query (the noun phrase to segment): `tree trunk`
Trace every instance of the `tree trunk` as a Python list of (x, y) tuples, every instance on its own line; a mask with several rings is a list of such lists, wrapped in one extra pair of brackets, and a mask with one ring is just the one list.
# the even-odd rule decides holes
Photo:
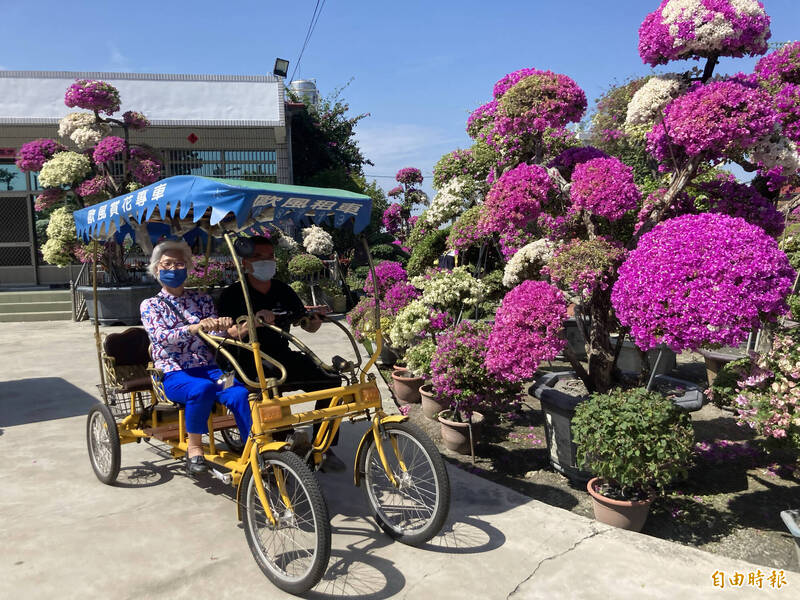
[(597, 392), (604, 393), (610, 389), (612, 384), (612, 375), (614, 364), (614, 352), (611, 346), (609, 334), (609, 322), (611, 313), (610, 286), (607, 290), (596, 290), (588, 306), (590, 312), (591, 320), (589, 335), (588, 363), (591, 382), (590, 392)]

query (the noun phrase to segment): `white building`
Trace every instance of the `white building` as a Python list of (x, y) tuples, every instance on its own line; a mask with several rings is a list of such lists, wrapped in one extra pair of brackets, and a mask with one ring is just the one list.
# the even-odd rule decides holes
[(70, 270), (43, 264), (37, 246), (33, 200), (37, 193), (36, 175), (21, 173), (13, 163), (22, 144), (38, 138), (57, 138), (58, 121), (72, 110), (63, 103), (66, 90), (77, 79), (99, 79), (114, 85), (120, 92), (122, 107), (117, 116), (128, 110), (143, 112), (151, 122), (151, 128), (130, 132), (130, 143), (147, 145), (159, 152), (164, 166), (164, 176), (187, 174), (292, 183), (290, 120), (287, 116), (283, 80), (273, 76), (182, 75), (86, 72), (0, 71), (0, 286), (50, 284), (70, 281)]

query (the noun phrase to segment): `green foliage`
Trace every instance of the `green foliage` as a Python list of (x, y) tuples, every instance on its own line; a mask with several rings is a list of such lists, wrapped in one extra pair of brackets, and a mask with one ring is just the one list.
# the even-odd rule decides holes
[(752, 362), (749, 357), (745, 357), (726, 364), (721, 368), (708, 391), (706, 392), (712, 402), (719, 407), (733, 407), (738, 393), (738, 381), (745, 379), (752, 368)]
[(450, 231), (450, 227), (445, 229), (436, 230), (425, 235), (419, 243), (412, 248), (412, 252), (406, 268), (409, 276), (421, 275), (427, 268), (435, 265), (439, 256), (445, 252), (446, 248), (446, 241)]
[(288, 263), (288, 271), (292, 276), (301, 278), (316, 274), (324, 269), (324, 263), (318, 257), (305, 253), (294, 256)]
[(280, 247), (277, 243), (274, 247), (274, 255), (276, 263), (276, 278), (281, 281), (287, 281), (291, 278), (288, 266), (289, 262), (295, 253), (286, 248)]
[(398, 262), (405, 266), (409, 259), (409, 255), (405, 252), (396, 244), (378, 244), (371, 247), (371, 254), (376, 261), (381, 261), (385, 260)]
[[(363, 156), (355, 138), (355, 127), (360, 121), (368, 116), (367, 112), (353, 117), (348, 117), (349, 105), (340, 98), (341, 94), (347, 84), (320, 101), (319, 106), (304, 106), (293, 111), (292, 118), (292, 151), (293, 171), (295, 183), (309, 186), (319, 174), (324, 171), (362, 174), (364, 164), (373, 164)], [(339, 178), (339, 173), (331, 176)]]
[(430, 338), (425, 338), (424, 340), (410, 347), (405, 353), (403, 358), (408, 368), (416, 375), (425, 377), (429, 377), (431, 373), (431, 361), (436, 351), (436, 343)]
[(791, 312), (792, 319), (796, 321), (800, 321), (800, 294), (792, 294), (787, 297), (787, 301)]
[(793, 227), (790, 235), (788, 231), (786, 236), (780, 241), (779, 246), (787, 256), (792, 267), (796, 270), (800, 270), (800, 232), (797, 227)]
[(338, 296), (343, 294), (343, 291), (341, 287), (338, 282), (333, 281), (329, 279), (326, 279), (321, 281), (318, 285), (325, 295), (332, 299), (333, 297)]
[(649, 488), (661, 489), (679, 476), (685, 477), (692, 456), (694, 440), (691, 420), (688, 414), (679, 409), (668, 399), (655, 392), (649, 392), (642, 388), (628, 390), (616, 389), (606, 394), (596, 394), (577, 406), (572, 423), (572, 430), (577, 449), (578, 464), (586, 464), (595, 475), (620, 488), (624, 496), (628, 497)]
[(304, 305), (311, 305), (311, 296), (310, 289), (309, 285), (305, 282), (301, 281), (292, 281), (289, 285), (300, 298)]
[(479, 310), (479, 315), (488, 316), (494, 314), (502, 301), (503, 298), (508, 291), (503, 284), (503, 279), (504, 271), (501, 269), (497, 269), (488, 273), (481, 278), (484, 288), (484, 293), (478, 306)]

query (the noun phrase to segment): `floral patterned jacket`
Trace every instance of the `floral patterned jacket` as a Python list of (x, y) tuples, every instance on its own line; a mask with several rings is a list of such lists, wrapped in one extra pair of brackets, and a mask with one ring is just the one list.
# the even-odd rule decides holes
[[(142, 302), (140, 308), (142, 322), (151, 340), (154, 365), (165, 373), (189, 368), (214, 364), (212, 353), (199, 337), (190, 333), (188, 329), (190, 324), (195, 324), (206, 318), (217, 318), (217, 313), (210, 295), (187, 289), (181, 296), (173, 296), (162, 289), (157, 295)], [(179, 318), (167, 303), (171, 303), (184, 318)]]

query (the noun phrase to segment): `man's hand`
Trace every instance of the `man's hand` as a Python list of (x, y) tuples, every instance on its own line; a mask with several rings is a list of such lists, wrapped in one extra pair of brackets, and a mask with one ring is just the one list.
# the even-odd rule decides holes
[(318, 313), (314, 312), (310, 312), (307, 316), (302, 326), (303, 329), (311, 333), (318, 331), (322, 324), (322, 318)]
[(267, 309), (263, 309), (256, 312), (255, 316), (257, 322), (262, 321), (268, 324), (275, 324), (275, 316), (273, 312)]

